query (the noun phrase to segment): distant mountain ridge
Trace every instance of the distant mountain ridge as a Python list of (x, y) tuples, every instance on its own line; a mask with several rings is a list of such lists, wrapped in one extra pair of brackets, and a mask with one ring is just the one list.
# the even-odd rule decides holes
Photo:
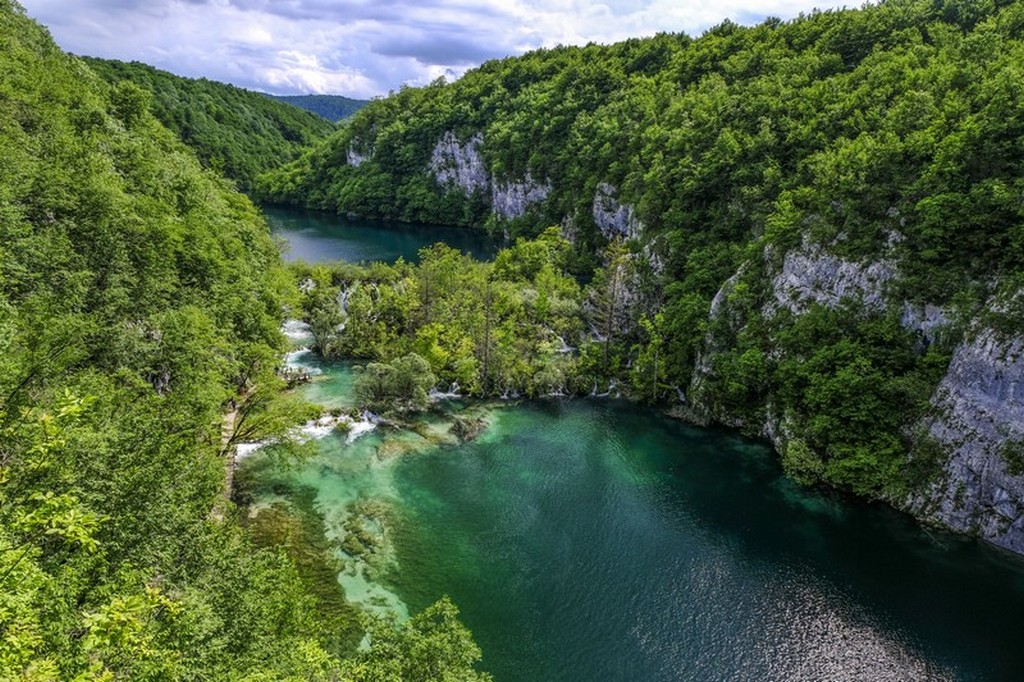
[(351, 116), (368, 104), (370, 100), (362, 100), (339, 95), (312, 94), (290, 96), (266, 95), (273, 99), (290, 104), (318, 115), (331, 121), (336, 122)]

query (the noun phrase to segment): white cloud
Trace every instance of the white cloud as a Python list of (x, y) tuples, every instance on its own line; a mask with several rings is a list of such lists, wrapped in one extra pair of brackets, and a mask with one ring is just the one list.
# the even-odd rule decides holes
[[(440, 75), (457, 76), (486, 59), (518, 54), (532, 48), (562, 44), (604, 43), (666, 31), (698, 34), (727, 18), (747, 25), (768, 16), (792, 17), (812, 9), (814, 0), (609, 0), (600, 3), (583, 0), (249, 0), (55, 0), (21, 0), (30, 15), (49, 27), (60, 46), (77, 54), (140, 61), (183, 75), (209, 78), (281, 94), (327, 92), (362, 97), (384, 94), (404, 83), (425, 84)], [(816, 5), (823, 8), (843, 5), (830, 0)]]

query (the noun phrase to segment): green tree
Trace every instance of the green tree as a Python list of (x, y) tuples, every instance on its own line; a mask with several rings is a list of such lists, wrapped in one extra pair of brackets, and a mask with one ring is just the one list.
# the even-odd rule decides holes
[(491, 679), (490, 675), (476, 671), (473, 666), (480, 658), (481, 652), (473, 642), (469, 631), (457, 621), (458, 609), (446, 597), (400, 626), (386, 619), (376, 621), (370, 632), (370, 648), (343, 666), (342, 673), (348, 679), (369, 682), (387, 680), (400, 680), (404, 682), (432, 682), (438, 680), (449, 680), (453, 682), (485, 682)]
[(359, 405), (379, 412), (404, 412), (422, 410), (429, 406), (429, 390), (434, 387), (436, 380), (428, 362), (414, 352), (388, 363), (372, 363), (356, 368), (356, 378), (354, 388), (356, 400)]

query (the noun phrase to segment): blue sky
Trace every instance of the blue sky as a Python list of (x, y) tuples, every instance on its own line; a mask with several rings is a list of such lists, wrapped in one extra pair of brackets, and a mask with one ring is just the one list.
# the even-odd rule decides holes
[(383, 95), (403, 84), (422, 85), (442, 75), (452, 79), (483, 61), (559, 44), (609, 43), (630, 37), (682, 31), (696, 35), (727, 18), (747, 25), (769, 16), (789, 18), (812, 9), (844, 6), (827, 0), (613, 0), (604, 3), (579, 0), (206, 0), (20, 0), (30, 15), (47, 26), (60, 46), (76, 54), (142, 61), (181, 75), (206, 77), (276, 94), (329, 93), (361, 97)]

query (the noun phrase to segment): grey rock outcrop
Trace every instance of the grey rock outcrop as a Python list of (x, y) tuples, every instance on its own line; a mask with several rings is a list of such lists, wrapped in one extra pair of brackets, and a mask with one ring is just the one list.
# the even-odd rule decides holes
[[(950, 322), (945, 310), (939, 306), (894, 300), (887, 294), (887, 285), (898, 277), (899, 271), (894, 260), (859, 262), (847, 260), (830, 253), (823, 247), (805, 241), (802, 246), (785, 254), (780, 261), (769, 248), (763, 256), (767, 265), (771, 284), (768, 299), (759, 312), (767, 319), (784, 309), (797, 316), (804, 314), (813, 303), (833, 308), (846, 299), (859, 300), (868, 310), (882, 312), (896, 305), (901, 310), (901, 326), (921, 334), (922, 345), (934, 343), (937, 336)], [(688, 392), (694, 398), (690, 415), (700, 421), (714, 421), (733, 426), (740, 426), (765, 437), (781, 452), (790, 438), (789, 416), (768, 404), (762, 414), (763, 422), (758, 424), (742, 424), (733, 416), (704, 401), (704, 385), (714, 374), (714, 358), (728, 347), (728, 341), (717, 338), (714, 331), (709, 331), (698, 354)], [(742, 309), (734, 309), (729, 298), (748, 270), (745, 264), (723, 284), (711, 302), (708, 318), (724, 323), (736, 333), (749, 322)], [(780, 350), (769, 350), (769, 356), (778, 358)]]
[(358, 142), (354, 139), (349, 145), (346, 151), (346, 163), (352, 167), (358, 167), (372, 157), (372, 152), (366, 152), (360, 151)]
[(575, 248), (578, 244), (580, 239), (579, 228), (577, 223), (572, 216), (565, 216), (560, 224), (560, 234), (565, 239)]
[[(786, 253), (778, 274), (772, 279), (772, 300), (768, 301), (762, 312), (767, 317), (782, 309), (786, 309), (799, 316), (812, 304), (817, 303), (833, 309), (845, 298), (858, 300), (869, 310), (882, 311), (895, 303), (886, 299), (886, 286), (900, 274), (894, 260), (886, 259), (863, 263), (843, 259), (829, 253), (822, 247), (805, 244), (801, 248)], [(904, 328), (919, 333), (926, 344), (934, 343), (942, 329), (950, 325), (951, 321), (943, 308), (935, 305), (903, 301), (900, 323)]]
[(726, 302), (729, 296), (744, 273), (742, 266), (738, 271), (725, 281), (716, 293), (712, 300), (709, 311), (709, 319), (714, 320), (719, 318), (723, 313)]
[[(917, 516), (959, 532), (974, 535), (1015, 552), (1024, 553), (1024, 470), (1008, 462), (1007, 449), (1024, 452), (1024, 337), (1002, 335), (983, 326), (955, 349), (949, 368), (931, 399), (935, 414), (926, 425), (927, 432), (940, 449), (941, 473), (928, 489), (914, 494), (904, 505)], [(860, 299), (867, 308), (880, 311), (896, 306), (899, 311), (902, 327), (920, 333), (923, 343), (933, 344), (952, 321), (947, 311), (939, 306), (887, 299), (885, 286), (899, 275), (894, 261), (888, 259), (869, 263), (855, 263), (831, 255), (821, 248), (806, 245), (786, 254), (778, 274), (772, 279), (772, 298), (762, 311), (767, 315), (784, 308), (800, 315), (812, 302), (834, 307), (845, 297)], [(762, 431), (777, 442), (776, 426), (767, 423)], [(721, 314), (718, 296), (711, 315)]]
[(509, 220), (521, 217), (533, 206), (546, 200), (552, 189), (550, 181), (538, 182), (528, 173), (522, 181), (501, 182), (493, 180), (481, 151), (484, 140), (482, 133), (478, 133), (462, 143), (453, 132), (448, 130), (434, 146), (427, 170), (440, 186), (458, 188), (466, 194), (490, 193), (493, 214), (499, 218)]
[[(741, 423), (731, 415), (718, 410), (705, 399), (705, 383), (715, 376), (714, 365), (715, 357), (727, 347), (710, 329), (705, 335), (703, 344), (697, 354), (687, 394), (692, 397), (684, 417), (696, 423), (706, 425), (714, 421), (733, 427), (742, 427)], [(746, 268), (741, 266), (739, 270), (723, 283), (713, 298), (708, 313), (708, 319), (712, 321), (725, 319), (730, 328), (737, 329), (743, 322), (736, 318), (729, 304), (729, 298), (745, 274)]]
[(636, 218), (634, 208), (627, 204), (623, 204), (618, 201), (618, 191), (613, 185), (601, 182), (596, 188), (592, 211), (594, 222), (603, 236), (609, 240), (616, 238), (633, 239), (638, 237), (643, 227), (641, 222)]
[(909, 509), (922, 517), (959, 531), (976, 535), (1015, 552), (1024, 552), (1024, 475), (1011, 472), (1005, 454), (1007, 446), (1024, 443), (1024, 338), (1017, 336), (1005, 338), (986, 328), (956, 349), (947, 373), (931, 400), (940, 414), (931, 424), (929, 432), (950, 454), (939, 480), (924, 493), (909, 500)]
[(859, 299), (867, 308), (880, 310), (885, 307), (884, 291), (885, 285), (896, 277), (897, 269), (893, 261), (883, 260), (863, 264), (843, 259), (829, 253), (819, 246), (805, 243), (802, 248), (788, 252), (784, 258), (781, 269), (772, 282), (774, 300), (767, 302), (764, 313), (769, 315), (782, 308), (788, 308), (793, 314), (802, 314), (812, 302), (835, 308), (843, 298)]
[(546, 200), (552, 189), (550, 180), (542, 184), (535, 181), (528, 172), (525, 178), (522, 182), (495, 183), (492, 192), (492, 212), (500, 218), (508, 220), (523, 217), (529, 208)]
[(590, 324), (589, 334), (592, 339), (603, 342), (610, 336), (618, 337), (636, 332), (641, 318), (651, 315), (657, 310), (660, 301), (652, 281), (652, 271), (649, 264), (640, 254), (626, 254), (615, 262), (606, 265), (607, 271), (601, 284), (592, 289), (583, 307)]
[(944, 328), (950, 325), (951, 321), (943, 308), (929, 304), (917, 304), (904, 301), (901, 319), (901, 325), (905, 328), (919, 333), (929, 345), (936, 342), (938, 333)]
[(442, 186), (457, 187), (467, 194), (478, 192), (488, 193), (491, 183), (490, 176), (480, 149), (483, 142), (483, 134), (477, 133), (464, 143), (460, 142), (454, 133), (449, 130), (438, 142), (433, 149), (429, 166), (431, 172), (436, 181)]

